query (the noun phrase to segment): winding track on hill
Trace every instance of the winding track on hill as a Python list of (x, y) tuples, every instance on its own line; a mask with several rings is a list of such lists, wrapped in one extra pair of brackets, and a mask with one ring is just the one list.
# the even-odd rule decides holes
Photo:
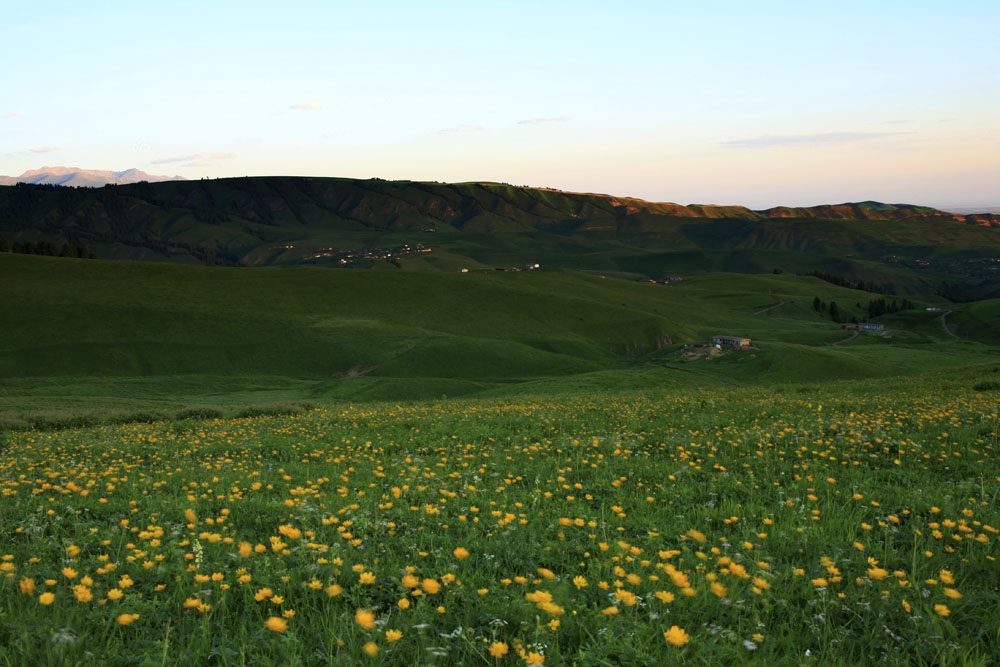
[(960, 337), (953, 333), (948, 326), (946, 320), (947, 315), (948, 315), (954, 311), (949, 309), (942, 313), (940, 317), (941, 324), (943, 329), (946, 333), (957, 341), (961, 341)]
[(777, 303), (773, 305), (759, 310), (752, 314), (756, 315), (762, 314), (771, 311), (780, 307), (785, 304), (784, 300), (779, 298)]
[(851, 341), (859, 335), (859, 331), (854, 331), (850, 336), (844, 339), (839, 340), (829, 344), (832, 346), (838, 346), (844, 343)]

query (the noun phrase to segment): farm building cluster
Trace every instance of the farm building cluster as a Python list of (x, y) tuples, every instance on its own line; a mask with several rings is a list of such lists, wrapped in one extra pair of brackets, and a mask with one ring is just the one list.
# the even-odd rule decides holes
[(751, 347), (751, 339), (743, 337), (727, 335), (717, 335), (712, 337), (712, 343), (718, 347), (724, 346), (728, 347), (747, 348)]
[[(540, 263), (527, 263), (521, 266), (507, 267), (495, 267), (495, 270), (503, 272), (515, 272), (536, 270), (540, 268)], [(458, 273), (469, 273), (470, 269), (464, 267), (457, 270)]]
[(865, 322), (860, 323), (852, 323), (846, 324), (841, 327), (843, 329), (856, 329), (860, 331), (864, 331), (881, 332), (885, 330), (885, 325), (879, 323)]

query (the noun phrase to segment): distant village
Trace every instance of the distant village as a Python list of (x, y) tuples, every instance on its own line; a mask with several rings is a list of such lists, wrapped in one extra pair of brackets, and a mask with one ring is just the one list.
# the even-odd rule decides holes
[[(427, 247), (419, 243), (388, 247), (380, 247), (345, 250), (341, 251), (331, 247), (325, 248), (320, 248), (312, 253), (304, 255), (302, 259), (306, 261), (313, 261), (321, 258), (334, 260), (338, 265), (345, 266), (362, 261), (383, 260), (392, 260), (404, 256), (432, 252), (432, 248)], [(295, 246), (288, 245), (283, 247), (290, 250)]]
[[(495, 270), (505, 272), (514, 272), (535, 270), (540, 268), (540, 264), (536, 263), (529, 263), (521, 266), (505, 267), (495, 267)], [(462, 273), (467, 273), (469, 269), (463, 268), (458, 271)]]
[(894, 255), (888, 255), (883, 257), (884, 262), (908, 268), (924, 269), (932, 267), (936, 270), (969, 278), (988, 279), (996, 279), (1000, 271), (1000, 257), (993, 256), (987, 257), (977, 257), (953, 259), (937, 259), (933, 261), (920, 258), (904, 258)]
[(673, 282), (680, 282), (685, 279), (681, 277), (672, 276), (661, 280), (642, 278), (636, 280), (639, 282), (644, 282), (652, 284), (659, 284), (668, 285)]
[[(519, 266), (510, 266), (494, 267), (494, 270), (504, 272), (515, 272), (536, 270), (540, 268), (540, 264), (536, 263), (529, 263)], [(481, 268), (471, 269), (464, 267), (456, 270), (457, 273), (467, 274), (471, 272), (478, 272), (487, 271), (490, 269)]]

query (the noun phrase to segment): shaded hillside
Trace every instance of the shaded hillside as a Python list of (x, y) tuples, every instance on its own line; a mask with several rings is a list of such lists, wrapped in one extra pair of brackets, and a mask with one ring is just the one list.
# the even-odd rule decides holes
[[(753, 220), (776, 218), (815, 218), (857, 220), (896, 220), (920, 218), (999, 226), (1000, 216), (985, 214), (962, 216), (921, 206), (867, 202), (792, 208), (778, 207), (756, 211), (740, 206), (683, 205), (607, 195), (510, 186), (496, 183), (443, 183), (327, 178), (265, 177), (133, 184), (92, 191), (73, 192), (63, 189), (16, 188), (12, 191), (0, 190), (0, 210), (5, 210), (8, 223), (33, 226), (39, 224), (86, 228), (89, 223), (108, 217), (137, 221), (156, 213), (145, 207), (161, 208), (167, 214), (188, 212), (205, 221), (219, 223), (240, 220), (267, 225), (319, 223), (383, 230), (469, 229), (526, 230), (543, 228), (546, 223), (597, 218), (619, 218), (641, 214), (690, 218), (735, 218)], [(27, 219), (42, 214), (44, 222)]]
[(658, 279), (677, 274), (713, 271), (768, 272), (775, 268), (801, 272), (815, 269), (888, 286), (899, 293), (948, 291), (967, 299), (986, 294), (998, 268), (989, 261), (1000, 253), (999, 215), (960, 216), (926, 207), (871, 202), (756, 211), (736, 206), (686, 206), (604, 195), (573, 193), (489, 183), (436, 183), (326, 178), (266, 177), (134, 184), (93, 189), (22, 185), (0, 188), (0, 245), (48, 243), (84, 247), (100, 258), (250, 266), (309, 264), (361, 267), (388, 266), (433, 270), (520, 265), (527, 262)]

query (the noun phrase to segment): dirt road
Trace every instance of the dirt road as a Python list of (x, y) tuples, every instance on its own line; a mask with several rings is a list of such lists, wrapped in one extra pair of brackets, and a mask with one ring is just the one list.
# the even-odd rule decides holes
[(940, 319), (942, 327), (945, 332), (946, 333), (957, 341), (961, 340), (958, 336), (951, 331), (947, 324), (946, 319), (947, 315), (953, 312), (953, 311), (949, 309), (942, 313)]
[(844, 343), (851, 341), (859, 335), (859, 331), (854, 331), (850, 336), (844, 339), (834, 342), (829, 345), (833, 346), (838, 346)]
[(782, 300), (780, 298), (778, 303), (768, 307), (766, 307), (753, 313), (755, 315), (762, 314), (771, 311), (784, 305), (786, 303)]

